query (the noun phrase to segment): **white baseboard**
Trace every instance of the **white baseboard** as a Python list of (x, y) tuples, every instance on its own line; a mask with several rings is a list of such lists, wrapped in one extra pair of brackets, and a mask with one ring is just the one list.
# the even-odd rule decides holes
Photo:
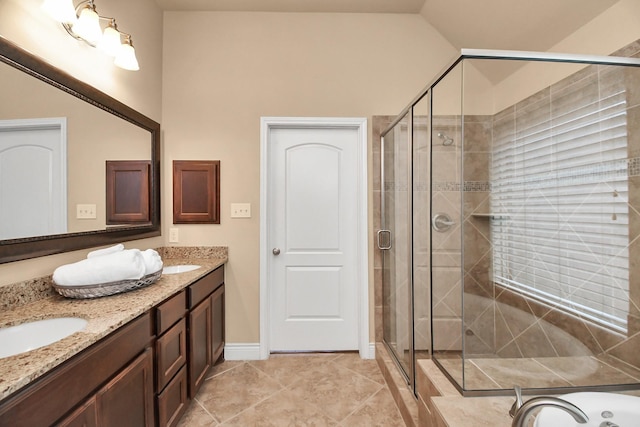
[[(224, 360), (261, 360), (260, 351), (260, 343), (226, 343), (224, 350)], [(363, 359), (375, 359), (375, 343), (371, 342), (365, 350), (364, 354), (360, 353)]]
[(371, 342), (370, 344), (369, 342), (369, 350), (368, 359), (375, 359), (375, 346), (376, 348), (375, 342)]
[(224, 350), (224, 360), (260, 360), (260, 343), (226, 343)]

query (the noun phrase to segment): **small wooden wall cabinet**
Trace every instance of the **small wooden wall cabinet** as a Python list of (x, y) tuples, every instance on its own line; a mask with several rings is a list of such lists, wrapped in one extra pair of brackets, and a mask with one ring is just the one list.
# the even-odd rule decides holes
[(173, 224), (189, 223), (210, 224), (220, 224), (220, 161), (201, 161), (173, 160)]
[(133, 427), (176, 426), (204, 380), (209, 369), (221, 357), (224, 346), (224, 266), (220, 266), (182, 291), (172, 296), (141, 316), (125, 325), (64, 363), (0, 402), (0, 427), (62, 426), (67, 427)]

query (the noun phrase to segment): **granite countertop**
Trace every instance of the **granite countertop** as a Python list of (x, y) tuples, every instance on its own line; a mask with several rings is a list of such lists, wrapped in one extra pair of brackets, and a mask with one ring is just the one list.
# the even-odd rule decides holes
[(214, 257), (200, 258), (163, 258), (164, 266), (186, 264), (197, 264), (202, 268), (179, 274), (163, 275), (154, 283), (144, 288), (120, 294), (93, 299), (70, 299), (57, 295), (47, 297), (1, 311), (0, 316), (0, 327), (55, 317), (80, 317), (89, 321), (83, 330), (50, 345), (21, 354), (5, 358), (0, 358), (0, 401), (8, 396), (129, 322), (216, 268), (226, 263), (227, 259), (225, 254)]

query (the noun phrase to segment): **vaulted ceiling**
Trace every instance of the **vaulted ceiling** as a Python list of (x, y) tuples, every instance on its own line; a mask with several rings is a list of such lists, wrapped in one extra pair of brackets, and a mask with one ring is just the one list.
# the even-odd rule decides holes
[[(471, 48), (546, 51), (620, 0), (155, 0), (163, 10), (179, 11), (237, 11), (359, 13), (399, 13), (420, 14), (456, 48)], [(503, 78), (508, 71), (499, 72), (495, 70), (482, 70), (495, 82)]]

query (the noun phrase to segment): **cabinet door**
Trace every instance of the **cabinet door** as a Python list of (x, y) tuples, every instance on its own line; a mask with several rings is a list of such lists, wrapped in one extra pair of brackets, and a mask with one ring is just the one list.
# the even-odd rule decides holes
[(222, 285), (211, 295), (212, 329), (212, 362), (215, 364), (222, 354), (224, 349), (225, 341), (225, 314), (224, 285)]
[(95, 397), (93, 397), (58, 424), (57, 427), (97, 427), (97, 414), (96, 401)]
[(156, 341), (157, 380), (156, 378), (157, 391), (161, 392), (167, 384), (185, 363), (187, 359), (186, 352), (186, 319), (182, 319)]
[(155, 423), (154, 412), (153, 367), (153, 356), (151, 348), (147, 348), (144, 352), (131, 363), (97, 393), (96, 398), (98, 414), (98, 422), (100, 426), (125, 427), (153, 427)]
[(211, 299), (207, 298), (190, 312), (189, 317), (189, 397), (193, 399), (205, 378), (207, 372), (212, 365), (212, 326)]

